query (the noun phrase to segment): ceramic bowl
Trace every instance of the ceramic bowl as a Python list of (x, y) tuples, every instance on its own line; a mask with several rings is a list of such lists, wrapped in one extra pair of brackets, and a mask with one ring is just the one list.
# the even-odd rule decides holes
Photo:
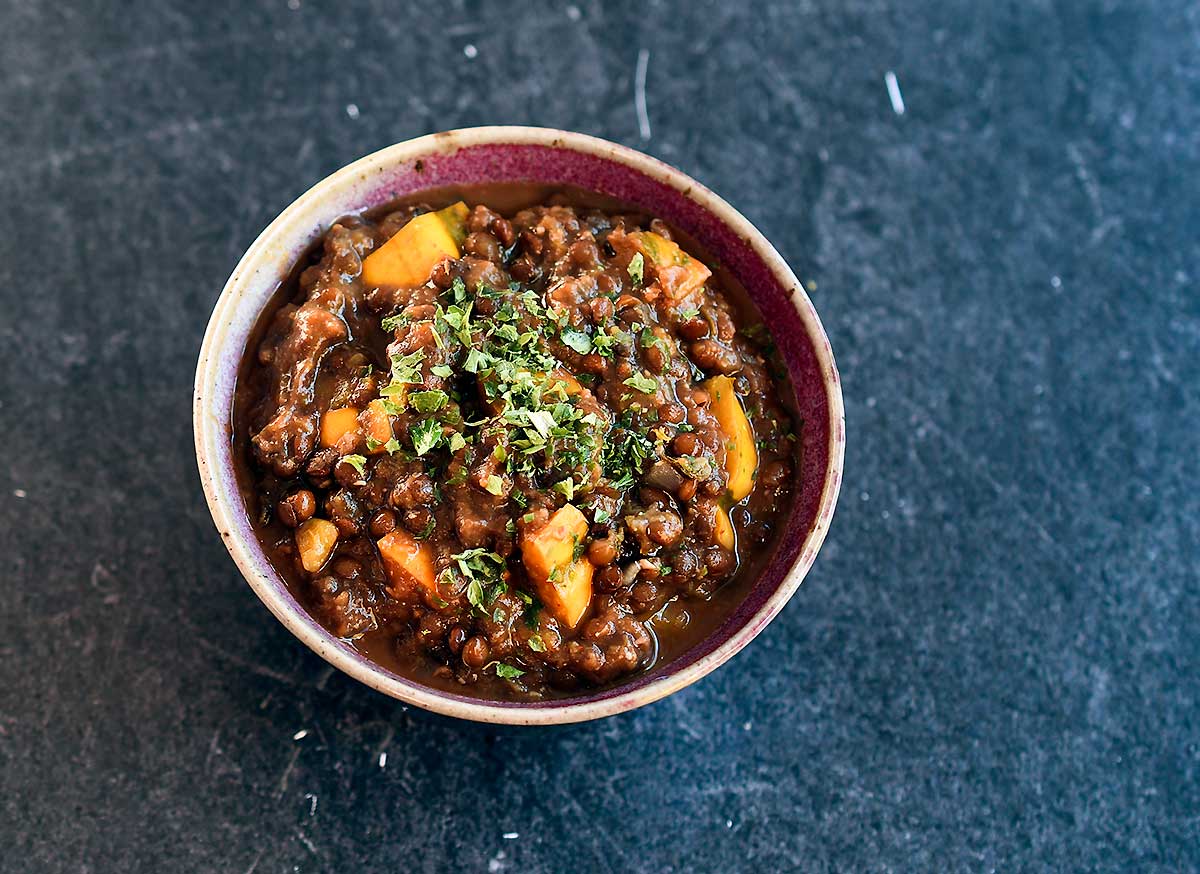
[[(578, 133), (525, 127), (483, 127), (438, 133), (390, 146), (335, 172), (294, 201), (260, 235), (237, 265), (216, 303), (200, 352), (194, 392), (194, 433), (199, 472), (212, 517), (234, 561), (259, 598), (294, 635), (333, 666), (386, 695), (444, 715), (492, 723), (545, 724), (584, 721), (618, 713), (658, 700), (704, 677), (742, 649), (772, 620), (801, 584), (825, 537), (839, 492), (844, 444), (844, 417), (840, 383), (828, 339), (803, 286), (765, 237), (725, 201), (680, 171), (629, 148)], [(450, 185), (517, 181), (546, 184), (570, 184), (634, 204), (689, 233), (740, 280), (764, 317), (789, 371), (803, 425), (794, 504), (774, 556), (738, 606), (707, 638), (670, 662), (613, 687), (542, 703), (488, 701), (429, 688), (378, 666), (326, 631), (296, 600), (269, 561), (255, 535), (235, 476), (230, 417), (239, 363), (254, 324), (297, 258), (341, 216), (369, 209), (416, 191)]]

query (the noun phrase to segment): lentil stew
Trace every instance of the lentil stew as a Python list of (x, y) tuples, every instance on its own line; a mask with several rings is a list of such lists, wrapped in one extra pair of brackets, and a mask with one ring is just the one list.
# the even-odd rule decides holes
[(248, 346), (235, 398), (234, 438), (247, 505), (267, 554), (298, 598), (328, 630), (391, 670), (432, 686), (492, 699), (547, 699), (623, 679), (672, 659), (703, 638), (734, 607), (769, 554), (792, 497), (798, 450), (787, 380), (771, 361), (769, 335), (731, 278), (705, 260), (692, 242), (657, 219), (574, 190), (491, 187), (426, 193), (421, 199), (337, 221), (285, 282)]

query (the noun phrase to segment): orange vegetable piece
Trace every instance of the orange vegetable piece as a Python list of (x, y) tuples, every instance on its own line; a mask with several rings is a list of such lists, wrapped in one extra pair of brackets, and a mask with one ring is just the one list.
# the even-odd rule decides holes
[(301, 525), (296, 531), (295, 540), (304, 570), (310, 573), (316, 573), (323, 567), (336, 545), (339, 535), (336, 525), (326, 519), (312, 518)]
[(712, 410), (725, 436), (725, 467), (728, 478), (728, 494), (734, 503), (741, 501), (753, 490), (758, 462), (758, 455), (752, 428), (736, 393), (731, 378), (719, 374), (706, 381), (705, 386), (711, 398)]
[(736, 539), (735, 532), (727, 510), (723, 507), (717, 507), (715, 517), (715, 534), (717, 541), (721, 546), (730, 551), (735, 551)]
[(389, 591), (398, 598), (410, 597), (421, 590), (433, 595), (438, 595), (433, 551), (428, 544), (418, 540), (402, 528), (397, 528), (376, 542), (391, 585)]
[(523, 534), (521, 546), (523, 563), (546, 609), (560, 622), (573, 629), (586, 613), (591, 601), (594, 566), (585, 558), (575, 558), (577, 547), (582, 543), (588, 532), (588, 521), (580, 511), (571, 504), (567, 504), (556, 512), (541, 529)]
[(697, 259), (691, 257), (674, 242), (656, 233), (645, 231), (636, 231), (628, 234), (628, 238), (649, 264), (653, 266), (657, 280), (669, 298), (675, 301), (680, 301), (702, 286), (711, 275), (709, 268)]
[(380, 398), (370, 402), (366, 408), (359, 415), (359, 422), (365, 435), (377, 445), (372, 449), (368, 447), (368, 454), (378, 454), (385, 451), (385, 444), (394, 437), (391, 417), (386, 411)]
[(465, 222), (468, 212), (466, 205), (461, 201), (440, 211), (419, 215), (408, 222), (390, 239), (362, 261), (362, 281), (369, 287), (389, 286), (399, 288), (415, 288), (427, 282), (434, 267), (443, 260), (460, 258), (459, 245), (465, 237)]
[(359, 410), (352, 407), (347, 407), (327, 411), (321, 418), (320, 427), (320, 443), (322, 447), (331, 447), (337, 445), (343, 436), (353, 430), (357, 429)]

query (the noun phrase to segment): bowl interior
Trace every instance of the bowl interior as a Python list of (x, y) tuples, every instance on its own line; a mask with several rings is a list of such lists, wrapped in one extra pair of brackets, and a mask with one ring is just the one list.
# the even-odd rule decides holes
[[(267, 605), (304, 642), (336, 666), (385, 693), (445, 714), (489, 721), (521, 723), (575, 721), (617, 712), (657, 699), (709, 672), (743, 646), (782, 608), (811, 565), (829, 522), (838, 490), (844, 432), (839, 385), (828, 342), (805, 291), (773, 248), (732, 208), (684, 174), (632, 150), (582, 135), (528, 128), (484, 128), (438, 134), (385, 149), (339, 171), (299, 198), (259, 237), (233, 273), (215, 309), (201, 353), (196, 386), (196, 442), (201, 474), (214, 519), (240, 569)], [(675, 660), (617, 686), (574, 697), (542, 702), (492, 702), (430, 689), (380, 667), (326, 631), (297, 602), (260, 547), (238, 488), (230, 439), (230, 417), (240, 357), (258, 317), (302, 253), (341, 215), (359, 212), (426, 189), (499, 182), (572, 185), (637, 205), (687, 232), (736, 276), (760, 311), (791, 377), (801, 445), (792, 510), (774, 555), (739, 606), (708, 637)]]

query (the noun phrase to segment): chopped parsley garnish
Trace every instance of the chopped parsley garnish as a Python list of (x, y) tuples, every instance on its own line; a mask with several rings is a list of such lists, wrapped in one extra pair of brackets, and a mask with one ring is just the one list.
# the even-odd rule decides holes
[(448, 400), (448, 396), (445, 392), (438, 390), (431, 390), (427, 391), (417, 391), (409, 394), (409, 402), (413, 409), (421, 413), (433, 413), (443, 408)]
[(636, 285), (641, 285), (643, 281), (644, 271), (644, 258), (641, 252), (637, 252), (630, 260), (627, 270), (629, 275)]
[(343, 456), (341, 460), (352, 466), (358, 472), (360, 476), (365, 475), (365, 465), (367, 460), (364, 456), (357, 454)]
[(412, 439), (414, 448), (418, 456), (422, 456), (431, 450), (442, 440), (442, 425), (434, 419), (426, 419), (413, 425), (410, 430), (410, 435)]
[(530, 649), (540, 653), (546, 651), (546, 646), (540, 635), (536, 634), (529, 637), (528, 644)]
[(561, 332), (560, 337), (564, 343), (579, 354), (588, 354), (592, 349), (592, 339), (584, 332), (573, 329), (569, 329)]
[(466, 594), (468, 602), (475, 608), (486, 614), (486, 608), (490, 608), (497, 598), (507, 590), (507, 585), (503, 577), (506, 565), (505, 559), (496, 553), (480, 548), (466, 550), (450, 557), (455, 564), (441, 573), (444, 575), (457, 573), (461, 578), (467, 581)]
[(384, 318), (381, 322), (381, 327), (383, 331), (391, 333), (400, 328), (406, 326), (410, 323), (410, 317), (404, 313), (394, 315)]
[(629, 488), (640, 477), (647, 460), (654, 450), (654, 444), (644, 435), (636, 431), (623, 428), (613, 429), (606, 440), (602, 460), (604, 474), (611, 482), (613, 487), (619, 490)]
[(679, 321), (686, 322), (693, 320), (701, 313), (698, 308), (680, 308), (678, 312)]
[(617, 345), (620, 332), (614, 333), (597, 332), (591, 339), (592, 346), (597, 353), (603, 357), (609, 358), (613, 357), (613, 347)]
[(485, 485), (486, 490), (490, 493), (497, 496), (502, 495), (504, 486), (502, 478), (497, 475), (493, 474), (488, 476)]
[(420, 364), (425, 360), (425, 354), (421, 349), (411, 353), (392, 357), (391, 362), (391, 384), (381, 392), (386, 398), (389, 389), (397, 388), (403, 385), (420, 384), (421, 380), (420, 371)]
[(526, 671), (501, 662), (495, 662), (495, 671), (497, 676), (504, 679), (515, 679), (520, 677), (526, 673)]
[(627, 385), (639, 392), (646, 394), (654, 393), (658, 385), (657, 381), (644, 373), (642, 374), (634, 374), (623, 381), (623, 384)]
[(597, 509), (594, 514), (593, 521), (597, 524), (603, 524), (611, 519), (611, 515), (607, 510), (601, 509)]

